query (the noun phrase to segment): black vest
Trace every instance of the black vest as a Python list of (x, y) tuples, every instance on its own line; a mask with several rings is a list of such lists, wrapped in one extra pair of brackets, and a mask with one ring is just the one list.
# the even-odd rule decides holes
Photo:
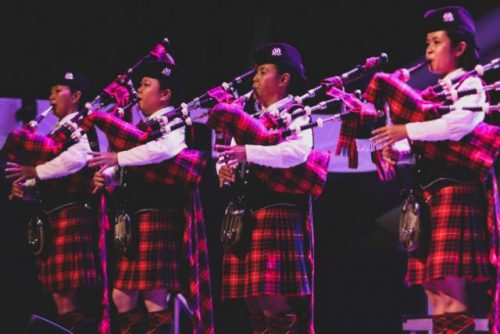
[(132, 213), (142, 209), (179, 210), (183, 210), (186, 206), (189, 200), (189, 193), (180, 186), (167, 186), (162, 184), (150, 183), (144, 181), (144, 176), (139, 174), (128, 168), (126, 168), (121, 190), (122, 194), (123, 205), (128, 212)]
[(459, 166), (453, 167), (447, 167), (442, 163), (425, 158), (422, 154), (418, 153), (415, 155), (414, 178), (417, 185), (424, 187), (433, 183), (438, 180), (443, 180), (460, 183), (461, 182), (480, 182), (477, 173)]
[(271, 189), (257, 177), (257, 175), (247, 168), (245, 172), (245, 176), (243, 180), (243, 192), (248, 207), (254, 211), (269, 206), (273, 206), (281, 204), (295, 205), (301, 209), (304, 208), (307, 202), (307, 195), (284, 193), (276, 192)]

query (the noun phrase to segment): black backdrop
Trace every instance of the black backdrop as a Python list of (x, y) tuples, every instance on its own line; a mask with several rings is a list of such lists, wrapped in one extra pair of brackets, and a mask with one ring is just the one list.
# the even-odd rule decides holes
[[(405, 65), (423, 55), (424, 41), (418, 29), (419, 19), (426, 9), (454, 3), (465, 5), (476, 19), (496, 8), (496, 1), (304, 1), (299, 3), (287, 1), (138, 1), (128, 3), (116, 1), (32, 1), (3, 2), (0, 6), (0, 97), (46, 98), (48, 94), (47, 78), (54, 71), (70, 67), (82, 71), (90, 78), (95, 94), (116, 75), (123, 72), (164, 36), (172, 41), (172, 54), (190, 77), (189, 97), (194, 97), (205, 90), (246, 70), (251, 66), (251, 51), (260, 44), (270, 41), (284, 41), (294, 44), (301, 50), (310, 80), (313, 84), (323, 77), (344, 72), (368, 57), (384, 52), (389, 53), (388, 71)], [(395, 248), (394, 226), (384, 227), (382, 215), (398, 205), (397, 185), (382, 185), (369, 173), (355, 175), (331, 173), (324, 193), (316, 202), (316, 235), (317, 331), (324, 333), (399, 333), (402, 314), (426, 311), (421, 291), (404, 288), (403, 283), (405, 256)], [(2, 260), (2, 302), (8, 311), (2, 315), (0, 328), (14, 326), (14, 332), (21, 332), (31, 312), (51, 315), (53, 305), (48, 297), (41, 294), (37, 288), (33, 261), (24, 243), (24, 226), (19, 223), (19, 208), (1, 199), (0, 208), (2, 214), (0, 252)], [(216, 187), (216, 180), (212, 170), (204, 181), (203, 190), (213, 276), (218, 333), (240, 333), (238, 326), (245, 322), (242, 304), (235, 302), (222, 304), (217, 301), (220, 275), (220, 247), (217, 240), (218, 226), (224, 206), (225, 194)], [(1, 198), (6, 199), (7, 184), (1, 183)]]
[(148, 51), (165, 35), (172, 41), (172, 52), (178, 63), (186, 69), (190, 78), (189, 97), (193, 97), (210, 87), (233, 77), (251, 66), (250, 52), (260, 44), (270, 41), (285, 41), (296, 45), (302, 53), (310, 82), (315, 83), (324, 76), (337, 74), (346, 71), (366, 58), (384, 52), (389, 53), (390, 63), (388, 69), (397, 68), (423, 55), (424, 38), (418, 29), (419, 20), (426, 9), (453, 3), (465, 5), (477, 19), (495, 7), (495, 1), (321, 1), (237, 1), (231, 0), (187, 1), (52, 1), (21, 0), (3, 2), (0, 6), (0, 41), (2, 48), (0, 55), (0, 96), (46, 98), (48, 93), (47, 78), (54, 70), (72, 67), (80, 70), (88, 76), (96, 93), (118, 74), (124, 71)]

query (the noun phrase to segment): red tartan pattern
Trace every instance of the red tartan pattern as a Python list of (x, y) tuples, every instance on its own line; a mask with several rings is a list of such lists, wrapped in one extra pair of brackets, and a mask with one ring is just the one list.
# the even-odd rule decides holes
[[(306, 162), (297, 166), (290, 168), (271, 168), (252, 164), (251, 167), (258, 177), (274, 191), (298, 194), (309, 194), (317, 197), (320, 195), (326, 182), (327, 172), (327, 168), (330, 157), (330, 152), (312, 150), (308, 157)], [(228, 131), (233, 135), (237, 144), (272, 145), (278, 144), (283, 140), (281, 136), (281, 130), (268, 130), (263, 123), (244, 112), (241, 107), (233, 105), (223, 104), (218, 104), (210, 112), (207, 124), (212, 127), (217, 131)], [(265, 124), (271, 124), (269, 121)]]
[(208, 90), (206, 94), (211, 97), (216, 101), (214, 102), (223, 103), (232, 103), (234, 100), (234, 96), (229, 93), (220, 86), (217, 86), (213, 88), (209, 90)]
[(498, 223), (500, 220), (500, 204), (497, 180), (494, 169), (491, 173), (491, 180), (485, 184), (488, 204), (487, 205), (487, 224), (491, 237), (490, 257), (490, 261), (496, 270), (495, 276), (494, 276), (496, 287), (491, 293), (492, 297), (492, 307), (489, 316), (490, 327), (492, 328), (492, 333), (496, 334), (500, 333), (500, 270), (498, 270), (500, 253), (500, 230), (498, 227)]
[(107, 233), (110, 229), (110, 225), (108, 217), (106, 213), (106, 197), (103, 192), (100, 196), (99, 203), (98, 219), (99, 223), (98, 244), (98, 251), (100, 267), (102, 275), (102, 294), (100, 304), (102, 308), (101, 318), (98, 327), (100, 334), (107, 334), (111, 333), (110, 306), (109, 282), (108, 269), (107, 243), (106, 238)]
[[(182, 268), (188, 271), (188, 287), (181, 286), (177, 289), (187, 290), (186, 296), (190, 309), (193, 313), (193, 334), (214, 334), (214, 321), (210, 274), (208, 259), (208, 251), (204, 220), (199, 192), (196, 188), (192, 194), (192, 198), (190, 204), (185, 208), (184, 213), (185, 223), (181, 238), (182, 242), (181, 246), (177, 245), (175, 256), (182, 256)], [(148, 258), (144, 256), (143, 266), (149, 267), (153, 266), (153, 263), (148, 264)], [(146, 240), (146, 244), (156, 248), (157, 237), (155, 237), (155, 244)], [(160, 225), (158, 229), (164, 229)]]
[[(183, 254), (189, 265), (188, 301), (191, 310), (194, 314), (193, 319), (193, 334), (214, 334), (213, 307), (211, 293), (211, 287), (205, 231), (202, 208), (198, 192), (195, 186), (200, 183), (202, 171), (208, 160), (201, 153), (190, 150), (184, 150), (174, 158), (164, 162), (151, 169), (139, 167), (136, 169), (143, 171), (147, 182), (161, 182), (165, 184), (180, 184), (193, 192), (191, 204), (185, 210), (186, 223), (183, 235)], [(83, 129), (87, 130), (95, 125), (104, 131), (112, 147), (118, 150), (124, 150), (138, 146), (149, 140), (149, 134), (138, 127), (134, 126), (108, 114), (94, 112), (82, 122)], [(165, 179), (159, 180), (160, 176), (165, 174)], [(163, 174), (156, 176), (155, 172)], [(175, 170), (170, 172), (173, 165)]]
[(83, 131), (88, 132), (94, 125), (104, 132), (111, 146), (114, 151), (121, 151), (130, 149), (147, 142), (148, 140), (148, 133), (141, 130), (135, 126), (111, 114), (99, 112), (91, 112), (83, 120), (80, 126)]
[(482, 189), (479, 184), (467, 184), (447, 186), (431, 194), (428, 202), (430, 215), (431, 239), (426, 257), (409, 254), (407, 275), (405, 280), (410, 284), (418, 284), (447, 277), (461, 277), (470, 283), (491, 280), (491, 273), (489, 259), (488, 233), (487, 232)]
[[(178, 185), (192, 191), (201, 181), (203, 171), (208, 161), (208, 157), (202, 152), (194, 150), (185, 149), (174, 157), (166, 161), (160, 163), (137, 167), (129, 167), (144, 176), (146, 182), (161, 183), (167, 185)], [(106, 135), (109, 142), (113, 150), (118, 151), (127, 150), (140, 145), (144, 144), (150, 140), (149, 133), (145, 130), (141, 129), (143, 122), (136, 126), (126, 122), (117, 117), (110, 114), (98, 112), (93, 112), (86, 117), (82, 123), (82, 130), (87, 131), (94, 125), (101, 129)]]
[(207, 125), (212, 128), (217, 132), (228, 131), (235, 139), (238, 144), (247, 144), (274, 145), (279, 143), (284, 140), (281, 135), (281, 131), (277, 130), (270, 130), (261, 122), (244, 112), (241, 106), (233, 104), (220, 103), (211, 109), (207, 122)]
[(47, 162), (56, 156), (62, 151), (63, 145), (61, 142), (54, 141), (51, 137), (37, 134), (24, 130), (16, 130), (9, 134), (2, 149), (2, 153), (8, 161), (15, 161), (24, 164), (33, 166), (39, 164)]
[(276, 118), (277, 117), (272, 116), (270, 112), (266, 111), (261, 114), (259, 118), (260, 122), (264, 125), (266, 129), (276, 129), (280, 127), (280, 124)]
[(432, 102), (424, 101), (420, 94), (407, 84), (393, 76), (385, 73), (377, 73), (373, 77), (364, 94), (365, 99), (370, 102), (374, 103), (377, 107), (381, 108), (386, 101), (389, 104), (391, 112), (390, 116), (394, 124), (403, 124), (411, 121), (418, 122), (439, 117), (439, 115), (434, 113), (424, 112), (424, 106), (433, 104)]
[[(498, 191), (494, 190), (496, 186), (495, 179), (488, 179), (493, 172), (494, 164), (498, 157), (500, 145), (500, 132), (499, 127), (481, 123), (468, 135), (457, 142), (452, 141), (430, 142), (418, 142), (413, 144), (420, 147), (426, 157), (443, 163), (448, 167), (459, 166), (467, 168), (477, 172), (480, 179), (485, 182), (488, 193), (487, 217), (489, 234), (491, 239), (490, 251), (491, 262), (498, 268), (497, 255), (499, 251), (498, 222), (500, 217), (498, 211)], [(431, 110), (425, 111), (423, 99), (407, 85), (387, 75), (376, 75), (368, 87), (365, 97), (372, 102), (379, 103), (385, 99), (391, 106), (391, 116), (395, 122), (406, 122), (427, 120), (436, 118), (436, 113)], [(493, 298), (492, 309), (489, 315), (493, 333), (500, 333), (500, 310), (499, 306), (500, 294), (500, 280), (497, 279), (496, 286), (492, 292)], [(417, 277), (412, 279), (411, 276), (417, 276), (417, 274), (411, 274), (409, 280), (421, 280)], [(496, 269), (496, 278), (500, 272)]]
[[(127, 105), (130, 101), (131, 93), (128, 87), (124, 85), (119, 83), (121, 78), (119, 77), (103, 89), (104, 92), (116, 102), (111, 112), (114, 114), (118, 109)], [(121, 77), (124, 79), (126, 78)]]
[[(449, 167), (457, 165), (477, 172), (481, 180), (485, 181), (500, 152), (500, 127), (482, 122), (470, 134), (458, 141), (420, 142), (414, 142), (415, 146), (421, 147), (425, 157), (442, 163)], [(405, 83), (387, 74), (379, 73), (374, 76), (365, 93), (365, 99), (378, 105), (382, 101), (387, 101), (391, 108), (390, 114), (394, 124), (399, 124), (411, 122), (420, 122), (437, 118), (439, 115), (423, 106), (431, 104), (422, 99), (418, 93)]]
[[(64, 148), (64, 142), (61, 138), (57, 139), (51, 136), (46, 136), (37, 134), (24, 130), (18, 130), (10, 133), (2, 149), (2, 154), (4, 154), (8, 161), (14, 161), (26, 165), (35, 166), (47, 162), (54, 158), (62, 152)], [(67, 192), (72, 194), (81, 193), (91, 193), (93, 189), (92, 179), (94, 172), (92, 169), (86, 167), (78, 172), (61, 178), (46, 180), (42, 181), (53, 187), (63, 189)], [(59, 136), (65, 132), (58, 132)]]
[(328, 172), (327, 169), (330, 157), (330, 152), (325, 152), (317, 150), (312, 150), (308, 157), (307, 161), (303, 164), (287, 169), (280, 169), (254, 165), (249, 166), (255, 172), (259, 179), (269, 186), (275, 192), (299, 194), (308, 194), (317, 197), (321, 194), (324, 188)]
[(336, 146), (335, 155), (341, 155), (348, 156), (348, 167), (354, 169), (358, 167), (358, 152), (356, 143), (355, 138), (359, 126), (359, 122), (357, 119), (353, 119), (342, 122), (338, 141)]
[(350, 117), (342, 121), (339, 136), (336, 147), (335, 155), (343, 155), (348, 156), (348, 167), (354, 169), (358, 167), (358, 151), (355, 138), (361, 125), (375, 122), (381, 115), (375, 110), (364, 110), (363, 114), (360, 111), (362, 105), (358, 99), (352, 94), (347, 93), (333, 85), (326, 93), (328, 95), (334, 98), (340, 98), (348, 110), (346, 114), (350, 116)]
[(162, 183), (166, 185), (176, 185), (181, 186), (192, 192), (201, 182), (203, 171), (208, 161), (207, 154), (196, 150), (185, 149), (171, 159), (157, 164), (152, 164), (145, 166), (141, 166), (127, 167), (143, 175), (146, 182), (151, 183)]
[(180, 287), (179, 278), (179, 261), (181, 233), (183, 223), (180, 219), (183, 215), (176, 215), (170, 212), (148, 210), (132, 215), (133, 223), (137, 225), (138, 232), (137, 235), (139, 239), (136, 254), (130, 259), (124, 256), (120, 257), (117, 264), (117, 277), (114, 283), (115, 288), (127, 290), (145, 290), (165, 288), (171, 291), (179, 291)]
[(254, 213), (255, 225), (252, 233), (250, 249), (242, 257), (226, 252), (223, 257), (223, 282), (222, 299), (254, 297), (264, 295), (273, 295), (280, 294), (290, 296), (307, 296), (311, 293), (304, 246), (306, 235), (304, 231), (304, 216), (299, 210), (288, 207), (279, 206), (259, 210)]
[[(496, 278), (499, 274), (496, 254), (499, 254), (500, 245), (498, 235), (499, 231), (498, 226), (499, 217), (498, 208), (498, 192), (493, 190), (496, 185), (491, 183), (496, 181), (489, 176), (494, 173), (494, 165), (500, 150), (500, 128), (486, 123), (480, 123), (472, 132), (459, 141), (421, 142), (416, 142), (412, 144), (418, 146), (426, 157), (439, 162), (447, 167), (459, 166), (476, 172), (482, 182), (486, 182), (487, 196), (487, 222), (491, 244), (484, 240), (485, 245), (490, 244), (491, 262), (495, 266)], [(377, 74), (370, 83), (365, 94), (366, 99), (377, 104), (386, 101), (391, 107), (391, 117), (394, 123), (402, 123), (423, 121), (439, 117), (426, 102), (408, 85), (386, 74)], [(422, 262), (417, 262), (410, 259), (407, 278), (409, 282), (417, 282), (453, 271), (453, 266), (448, 265), (441, 271), (432, 268), (440, 268), (439, 263), (430, 265), (431, 269), (425, 269), (425, 278)], [(492, 292), (494, 297), (491, 311), (489, 315), (491, 328), (494, 333), (500, 333), (500, 310), (499, 306), (500, 294), (500, 280), (497, 280), (496, 285)], [(469, 280), (483, 280), (487, 278), (468, 278), (469, 271), (462, 274)], [(461, 198), (459, 203), (465, 203)], [(432, 98), (432, 94), (425, 96)]]
[[(208, 124), (216, 129), (219, 135), (224, 134), (224, 138), (228, 138), (228, 133), (234, 136), (237, 143), (247, 143), (261, 145), (271, 145), (279, 143), (282, 139), (276, 135), (276, 130), (270, 130), (266, 127), (275, 127), (276, 122), (270, 121), (270, 114), (266, 114), (258, 120), (245, 113), (240, 106), (219, 105), (213, 108), (209, 115)], [(313, 158), (307, 162), (309, 168), (304, 164), (297, 166), (292, 173), (287, 173), (284, 179), (282, 176), (286, 169), (266, 169), (253, 166), (255, 172), (273, 190), (296, 193), (296, 184), (303, 189), (302, 194), (320, 194), (326, 181), (327, 167), (330, 153), (321, 152), (316, 156), (313, 150), (308, 158)], [(296, 295), (307, 292), (308, 300), (308, 307), (306, 311), (307, 334), (315, 334), (313, 318), (314, 303), (313, 290), (314, 261), (313, 254), (313, 231), (311, 209), (310, 206), (307, 219), (301, 218), (305, 223), (305, 230), (301, 230), (303, 234), (301, 252), (298, 257), (305, 260), (308, 283), (304, 286), (304, 281), (293, 283), (298, 290), (303, 288), (303, 292), (295, 291)], [(233, 272), (238, 272), (238, 264), (224, 259), (223, 291), (223, 298), (227, 298), (236, 289), (231, 287), (231, 276)], [(287, 208), (270, 208), (270, 210), (279, 210), (278, 216), (283, 215), (280, 219), (285, 219), (294, 215), (293, 209)], [(309, 183), (299, 181), (304, 179), (305, 173), (313, 173), (312, 179), (316, 180)], [(248, 136), (249, 142), (244, 142), (239, 138), (247, 136), (247, 131), (253, 135)], [(311, 167), (318, 158), (323, 162), (318, 164), (318, 168)], [(296, 268), (301, 267), (301, 263), (292, 263), (290, 268)], [(261, 219), (266, 219), (265, 210), (258, 210), (265, 216)], [(291, 272), (289, 277), (299, 277)], [(245, 268), (245, 264), (241, 261), (241, 268)], [(288, 260), (295, 256), (291, 253)], [(287, 258), (286, 251), (282, 257)], [(292, 282), (285, 279), (286, 284)], [(262, 254), (267, 250), (263, 247)], [(289, 286), (284, 290), (291, 290)], [(300, 227), (304, 229), (303, 222)], [(227, 283), (230, 287), (224, 287)], [(271, 172), (276, 174), (270, 176)], [(252, 241), (253, 246), (256, 241)], [(272, 283), (267, 287), (272, 287)]]
[(183, 235), (183, 254), (189, 266), (189, 284), (187, 297), (190, 308), (193, 312), (193, 334), (214, 334), (214, 314), (212, 297), (210, 272), (208, 258), (208, 247), (203, 213), (200, 195), (197, 188), (193, 193), (191, 202), (186, 208), (184, 212), (186, 224)]
[(49, 252), (46, 258), (38, 258), (37, 263), (39, 271), (39, 278), (43, 291), (48, 292), (59, 291), (70, 288), (77, 288), (98, 287), (101, 283), (101, 278), (98, 269), (97, 257), (95, 253), (95, 241), (92, 237), (92, 225), (96, 223), (96, 219), (81, 204), (76, 204), (64, 208), (53, 213), (48, 216), (48, 221), (50, 228), (50, 247)]

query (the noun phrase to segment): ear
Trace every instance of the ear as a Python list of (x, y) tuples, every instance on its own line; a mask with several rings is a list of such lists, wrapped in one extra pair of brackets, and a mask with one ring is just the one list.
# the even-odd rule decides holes
[(171, 90), (168, 88), (161, 91), (161, 95), (160, 101), (164, 102), (168, 102), (171, 98), (171, 94), (172, 94)]
[(286, 72), (282, 74), (281, 73), (279, 85), (282, 86), (286, 86), (290, 83), (291, 75), (287, 72)]
[(81, 91), (76, 91), (72, 93), (72, 103), (74, 104), (78, 104), (80, 100), (82, 95)]
[(468, 47), (467, 42), (463, 41), (459, 42), (455, 49), (456, 50), (455, 53), (456, 57), (459, 58), (463, 55), (467, 48)]

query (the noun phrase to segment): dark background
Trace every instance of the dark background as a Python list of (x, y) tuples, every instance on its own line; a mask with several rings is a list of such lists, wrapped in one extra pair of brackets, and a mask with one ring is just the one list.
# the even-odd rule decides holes
[(243, 1), (225, 0), (203, 1), (48, 1), (20, 0), (16, 1), (3, 1), (0, 7), (0, 41), (2, 48), (0, 55), (0, 96), (9, 97), (46, 98), (48, 94), (48, 79), (55, 70), (77, 69), (87, 75), (97, 93), (118, 74), (122, 73), (152, 48), (163, 37), (168, 37), (172, 44), (171, 51), (178, 64), (188, 72), (190, 80), (189, 97), (193, 97), (215, 85), (230, 79), (251, 67), (251, 52), (260, 44), (271, 41), (285, 41), (293, 44), (302, 52), (304, 63), (311, 82), (315, 83), (323, 77), (341, 73), (348, 70), (368, 57), (387, 52), (390, 62), (387, 69), (391, 70), (404, 65), (423, 55), (425, 39), (418, 29), (421, 16), (428, 9), (453, 3), (465, 5), (477, 20), (497, 5), (497, 1), (317, 1)]
[[(252, 67), (251, 52), (262, 43), (273, 41), (290, 42), (301, 51), (310, 82), (314, 84), (324, 77), (342, 73), (370, 57), (386, 51), (390, 61), (385, 70), (389, 71), (413, 63), (424, 55), (424, 37), (419, 30), (420, 18), (427, 9), (452, 4), (465, 5), (477, 21), (485, 14), (499, 7), (496, 1), (284, 1), (120, 1), (32, 1), (3, 1), (0, 7), (0, 97), (22, 98), (26, 100), (48, 98), (49, 78), (55, 71), (70, 69), (81, 71), (91, 80), (94, 94), (143, 56), (164, 36), (171, 40), (171, 53), (188, 74), (190, 81), (188, 97), (194, 97)], [(400, 204), (397, 183), (381, 184), (372, 173), (352, 174), (330, 173), (325, 191), (315, 202), (316, 250), (316, 325), (318, 333), (400, 333), (402, 315), (426, 312), (425, 300), (420, 289), (407, 289), (403, 284), (406, 256), (396, 248), (394, 215), (386, 221), (382, 217)], [(30, 313), (53, 316), (53, 306), (49, 298), (41, 294), (37, 286), (33, 260), (25, 244), (25, 226), (21, 224), (22, 208), (2, 200), (0, 204), (1, 220), (2, 304), (8, 310), (2, 314), (0, 328), (13, 325), (15, 333), (22, 332)], [(238, 302), (219, 303), (221, 249), (218, 240), (219, 224), (226, 201), (227, 194), (217, 188), (212, 168), (206, 177), (202, 188), (209, 240), (215, 303), (217, 333), (245, 333), (245, 315), (243, 306)], [(2, 177), (0, 198), (6, 198), (8, 186)], [(485, 302), (479, 299), (474, 307), (480, 312), (484, 312)], [(500, 35), (498, 24), (495, 36)]]

